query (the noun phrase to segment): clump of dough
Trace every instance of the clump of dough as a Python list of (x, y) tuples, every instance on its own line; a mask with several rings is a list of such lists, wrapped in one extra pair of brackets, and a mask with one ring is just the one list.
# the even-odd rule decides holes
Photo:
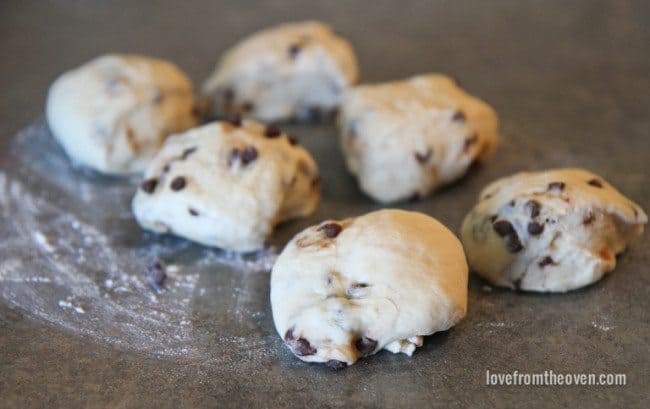
[(357, 80), (358, 68), (353, 49), (347, 41), (333, 32), (329, 26), (319, 22), (304, 22), (283, 24), (256, 33), (246, 38), (225, 53), (203, 87), (203, 91), (213, 99), (213, 107), (217, 115), (228, 116), (239, 114), (252, 117), (267, 122), (275, 122), (293, 119), (301, 120), (324, 119), (334, 113), (338, 106), (343, 91)]
[(271, 283), (271, 303), (276, 330), (294, 354), (304, 361), (325, 363), (335, 369), (351, 365), (361, 357), (373, 354), (383, 349), (396, 353), (402, 352), (410, 356), (423, 342), (423, 336), (449, 329), (466, 314), (468, 269), (460, 242), (449, 230), (436, 220), (421, 213), (387, 209), (340, 221), (330, 220), (309, 228), (296, 235), (284, 249), (272, 270)]
[(235, 251), (248, 252), (260, 249), (276, 224), (289, 219), (305, 216), (313, 212), (319, 200), (319, 172), (315, 162), (308, 152), (276, 127), (263, 125), (253, 121), (234, 120), (233, 122), (216, 122), (170, 137), (147, 169), (144, 180), (133, 200), (133, 211), (138, 222), (145, 229), (160, 233), (171, 233), (207, 245)]
[(60, 76), (52, 85), (49, 91), (46, 106), (47, 121), (54, 136), (71, 158), (78, 163), (103, 173), (112, 174), (129, 174), (143, 171), (169, 134), (186, 130), (198, 124), (201, 110), (195, 99), (191, 82), (179, 68), (166, 61), (136, 55), (104, 55)]
[(617, 254), (623, 251), (630, 241), (642, 233), (647, 217), (641, 208), (621, 194), (601, 177), (585, 170), (568, 168), (534, 172), (523, 172), (495, 181), (482, 190), (478, 203), (464, 219), (461, 235), (471, 268), (495, 285), (530, 291), (551, 292), (565, 292), (594, 283), (615, 268)]
[(341, 145), (349, 171), (357, 177), (361, 190), (378, 202), (387, 203), (423, 197), (438, 187), (456, 180), (465, 174), (472, 163), (486, 160), (496, 148), (498, 137), (498, 120), (495, 112), (489, 105), (465, 92), (450, 78), (437, 74), (415, 76), (405, 80), (372, 85), (362, 85), (351, 88), (344, 94), (340, 119)]

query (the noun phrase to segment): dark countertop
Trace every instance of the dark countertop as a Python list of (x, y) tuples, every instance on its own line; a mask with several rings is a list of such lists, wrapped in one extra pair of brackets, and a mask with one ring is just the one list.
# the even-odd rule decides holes
[[(521, 170), (560, 166), (581, 166), (600, 174), (645, 209), (650, 211), (650, 56), (650, 3), (642, 1), (399, 1), (351, 2), (251, 1), (152, 1), (148, 2), (4, 1), (0, 6), (0, 82), (3, 95), (0, 101), (0, 167), (7, 170), (18, 163), (7, 149), (17, 131), (41, 116), (47, 86), (62, 72), (100, 54), (115, 51), (145, 54), (173, 60), (199, 83), (209, 74), (221, 51), (254, 30), (280, 22), (311, 18), (327, 21), (352, 41), (359, 56), (363, 82), (390, 80), (428, 71), (440, 71), (457, 77), (466, 89), (493, 104), (501, 118), (502, 143), (494, 159), (455, 184), (420, 202), (400, 206), (430, 213), (456, 231), (464, 214), (472, 206), (480, 188), (493, 179)], [(302, 407), (529, 406), (648, 407), (650, 326), (648, 297), (650, 253), (646, 233), (623, 254), (614, 273), (591, 287), (564, 295), (532, 295), (487, 288), (476, 276), (470, 280), (468, 317), (452, 330), (428, 338), (412, 358), (383, 352), (341, 372), (299, 362), (284, 348), (271, 323), (266, 273), (240, 278), (235, 271), (202, 272), (200, 280), (207, 295), (193, 297), (189, 332), (202, 352), (198, 355), (160, 357), (125, 346), (119, 347), (32, 317), (28, 310), (0, 300), (0, 407)], [(344, 217), (379, 208), (361, 195), (344, 171), (332, 126), (290, 128), (315, 155), (324, 176), (324, 199), (315, 216), (280, 226), (272, 242), (279, 247), (300, 229), (327, 217)], [(497, 372), (626, 373), (627, 386), (485, 386), (485, 371)], [(247, 305), (257, 318), (227, 315), (234, 309), (228, 294), (244, 285), (253, 295)], [(191, 258), (199, 246), (188, 246), (179, 257)], [(11, 256), (0, 241), (0, 260)], [(48, 144), (45, 154), (61, 155)]]

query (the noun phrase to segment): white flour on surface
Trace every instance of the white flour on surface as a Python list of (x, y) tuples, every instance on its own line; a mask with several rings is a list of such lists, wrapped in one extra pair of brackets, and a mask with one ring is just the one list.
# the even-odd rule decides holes
[[(137, 180), (107, 178), (73, 167), (52, 140), (45, 124), (39, 121), (17, 135), (11, 147), (11, 167), (0, 171), (0, 284), (0, 301), (19, 308), (26, 314), (79, 334), (125, 349), (143, 351), (163, 356), (203, 356), (206, 352), (205, 341), (196, 341), (206, 335), (194, 329), (194, 299), (212, 292), (199, 284), (202, 274), (236, 274), (235, 288), (222, 290), (233, 295), (229, 307), (237, 317), (254, 322), (265, 313), (266, 300), (261, 301), (252, 293), (254, 282), (258, 283), (271, 268), (277, 256), (276, 250), (272, 249), (245, 256), (199, 247), (180, 239), (155, 237), (140, 231), (132, 218), (129, 204)], [(225, 333), (213, 341), (243, 348), (242, 354), (268, 356), (268, 341), (259, 336), (255, 338)], [(162, 291), (156, 292), (149, 285), (144, 275), (147, 265), (165, 258), (167, 276)], [(189, 259), (177, 263), (175, 257)]]

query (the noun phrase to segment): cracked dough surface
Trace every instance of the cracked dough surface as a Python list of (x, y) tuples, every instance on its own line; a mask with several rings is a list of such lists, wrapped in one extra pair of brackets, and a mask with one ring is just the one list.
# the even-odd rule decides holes
[(55, 138), (74, 161), (103, 173), (114, 174), (138, 173), (143, 171), (169, 134), (183, 131), (196, 125), (200, 114), (196, 105), (191, 82), (179, 68), (168, 62), (143, 56), (114, 54), (99, 57), (60, 76), (50, 87), (46, 104), (46, 115), (49, 126)]
[(466, 314), (468, 269), (460, 242), (447, 228), (434, 219), (421, 213), (387, 209), (340, 221), (327, 221), (304, 230), (293, 238), (280, 255), (272, 271), (271, 282), (271, 303), (276, 330), (294, 354), (304, 361), (325, 363), (336, 368), (351, 365), (361, 357), (386, 349), (395, 353), (401, 352), (411, 355), (416, 347), (421, 346), (423, 336), (449, 329)]
[(216, 115), (227, 116), (238, 113), (256, 118), (260, 120), (277, 122), (292, 119), (307, 120), (314, 116), (327, 115), (338, 107), (343, 90), (357, 81), (358, 69), (353, 49), (347, 41), (333, 32), (330, 27), (320, 22), (308, 21), (283, 24), (260, 31), (244, 39), (225, 53), (203, 87), (203, 91), (213, 99)]
[(471, 268), (495, 285), (531, 291), (550, 292), (564, 292), (594, 283), (615, 268), (617, 254), (623, 251), (630, 241), (642, 233), (648, 218), (643, 210), (599, 176), (582, 169), (567, 168), (535, 172), (524, 172), (497, 180), (483, 189), (478, 203), (464, 219), (461, 235)]
[(378, 84), (356, 86), (345, 92), (341, 107), (340, 126), (340, 141), (348, 169), (357, 177), (361, 190), (378, 202), (387, 203), (425, 196), (438, 187), (451, 182), (463, 176), (473, 162), (486, 160), (496, 148), (498, 137), (498, 120), (495, 112), (489, 105), (465, 92), (451, 79), (441, 74), (429, 74), (412, 77), (404, 80)]
[(145, 229), (161, 233), (171, 233), (210, 246), (245, 252), (261, 249), (276, 224), (282, 221), (307, 215), (313, 212), (319, 200), (319, 172), (315, 162), (308, 152), (275, 127), (266, 127), (254, 121), (237, 122), (216, 122), (170, 137), (147, 169), (144, 181), (133, 199), (132, 207), (137, 221)]

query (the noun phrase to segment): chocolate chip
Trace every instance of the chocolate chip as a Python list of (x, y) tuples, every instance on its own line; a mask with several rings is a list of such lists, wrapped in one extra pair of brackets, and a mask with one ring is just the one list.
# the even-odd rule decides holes
[(463, 150), (465, 152), (474, 144), (478, 141), (478, 134), (474, 133), (472, 136), (468, 137), (465, 141)]
[(539, 202), (535, 200), (530, 200), (525, 204), (525, 208), (531, 218), (535, 218), (539, 215), (541, 206)]
[(194, 118), (199, 118), (202, 116), (202, 112), (201, 108), (197, 105), (193, 105), (191, 108), (190, 113)]
[(299, 144), (298, 143), (297, 139), (291, 136), (289, 136), (287, 137), (289, 144), (294, 146)]
[(417, 150), (414, 154), (414, 156), (418, 163), (422, 164), (422, 165), (426, 164), (429, 160), (432, 154), (432, 149), (429, 147), (425, 153), (417, 152)]
[(370, 338), (364, 336), (356, 340), (355, 345), (356, 349), (363, 355), (367, 355), (373, 353), (377, 346), (377, 341)]
[(342, 226), (336, 223), (328, 223), (318, 228), (318, 231), (323, 231), (328, 238), (333, 238), (337, 237), (342, 230)]
[(548, 186), (547, 190), (558, 190), (560, 191), (564, 190), (565, 186), (566, 186), (564, 182), (552, 182), (548, 184)]
[(459, 122), (463, 122), (466, 120), (466, 116), (465, 115), (462, 111), (458, 110), (457, 110), (452, 117), (452, 120), (455, 121)]
[(160, 89), (155, 89), (153, 93), (153, 97), (152, 100), (155, 104), (159, 104), (163, 101), (164, 97), (164, 95)]
[(328, 360), (325, 365), (329, 367), (329, 368), (336, 369), (336, 370), (343, 369), (347, 367), (347, 363), (337, 360)]
[(493, 223), (493, 228), (496, 233), (500, 236), (502, 237), (515, 233), (515, 231), (511, 223), (505, 220), (499, 220)]
[(185, 149), (182, 154), (181, 159), (184, 160), (186, 159), (197, 150), (197, 147), (190, 147), (192, 148)]
[(312, 188), (315, 188), (319, 186), (321, 181), (320, 176), (317, 176), (313, 178), (311, 184)]
[(290, 58), (295, 59), (301, 51), (301, 49), (300, 45), (296, 44), (291, 44), (288, 50), (288, 55), (289, 53)]
[(251, 146), (244, 148), (244, 149), (241, 154), (241, 160), (243, 165), (246, 165), (253, 161), (258, 157), (258, 153), (256, 148), (252, 146)]
[(254, 107), (254, 105), (252, 102), (248, 101), (246, 102), (244, 102), (241, 106), (241, 111), (245, 113), (248, 113), (252, 111)]
[(350, 287), (354, 289), (365, 288), (369, 286), (369, 284), (365, 283), (355, 283), (350, 286)]
[(507, 236), (506, 235), (505, 241), (506, 247), (508, 251), (512, 253), (516, 253), (522, 250), (523, 246), (519, 239), (519, 238), (515, 232), (512, 233)]
[(595, 219), (595, 215), (591, 212), (589, 212), (583, 219), (582, 221), (583, 225), (588, 225), (592, 223)]
[(538, 235), (542, 233), (544, 229), (544, 224), (541, 224), (537, 222), (533, 221), (533, 222), (528, 223), (527, 228), (528, 233), (532, 235)]
[(162, 172), (165, 173), (169, 172), (170, 168), (171, 167), (169, 163), (167, 164), (163, 167)]
[(596, 178), (589, 180), (587, 183), (592, 186), (599, 188), (601, 188), (603, 187), (602, 183), (599, 179)]
[(148, 284), (155, 292), (160, 292), (163, 286), (167, 276), (166, 273), (166, 269), (163, 263), (159, 261), (155, 261), (146, 268), (145, 273), (145, 277)]
[(228, 121), (231, 124), (236, 127), (241, 127), (242, 125), (242, 120), (241, 115), (238, 115), (238, 114), (229, 118)]
[(194, 216), (198, 216), (199, 214), (200, 213), (196, 210), (192, 208), (189, 208), (188, 210), (190, 215)]
[(225, 102), (229, 103), (233, 101), (235, 96), (234, 92), (232, 88), (226, 88), (223, 92), (222, 96)]
[(172, 180), (170, 186), (173, 191), (179, 191), (183, 189), (186, 185), (186, 180), (183, 176), (179, 176)]
[(294, 336), (293, 332), (293, 328), (289, 329), (285, 332), (284, 340), (286, 341), (290, 341), (295, 339)]
[(158, 183), (157, 179), (153, 178), (145, 180), (141, 184), (141, 189), (145, 192), (151, 194), (155, 189)]
[(498, 217), (498, 215), (492, 215), (488, 217), (488, 220), (492, 223), (494, 223)]
[(523, 275), (517, 279), (513, 281), (513, 285), (516, 290), (519, 291), (521, 290), (521, 284), (523, 280)]
[(422, 199), (422, 195), (420, 192), (416, 191), (408, 198), (408, 202), (412, 202), (410, 203), (416, 202)]
[(545, 256), (538, 264), (539, 267), (542, 268), (548, 265), (555, 264), (554, 260), (549, 256)]
[(280, 129), (272, 125), (268, 125), (265, 129), (264, 132), (264, 136), (268, 138), (275, 138), (281, 135), (281, 133)]

